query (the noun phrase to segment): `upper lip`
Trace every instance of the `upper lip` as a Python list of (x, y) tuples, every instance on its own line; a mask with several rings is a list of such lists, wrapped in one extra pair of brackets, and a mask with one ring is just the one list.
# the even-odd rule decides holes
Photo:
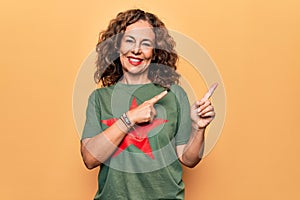
[(126, 57), (128, 58), (131, 59), (129, 58), (141, 60), (142, 62), (143, 59), (137, 57), (131, 56)]

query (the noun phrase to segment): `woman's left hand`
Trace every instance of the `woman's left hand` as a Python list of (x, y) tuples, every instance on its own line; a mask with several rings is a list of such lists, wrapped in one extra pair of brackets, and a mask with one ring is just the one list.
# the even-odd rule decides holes
[(209, 89), (207, 93), (204, 95), (202, 99), (197, 101), (192, 105), (191, 110), (191, 117), (193, 124), (193, 126), (198, 126), (194, 128), (201, 129), (206, 128), (211, 122), (214, 119), (215, 115), (214, 107), (212, 105), (209, 99), (212, 95), (215, 89), (217, 88), (218, 84), (219, 83), (214, 83)]
[(191, 110), (191, 118), (194, 125), (194, 126), (197, 125), (199, 129), (206, 128), (211, 122), (214, 118), (215, 117), (215, 113), (214, 108), (211, 103), (209, 99), (205, 100), (202, 99), (197, 101), (192, 105)]

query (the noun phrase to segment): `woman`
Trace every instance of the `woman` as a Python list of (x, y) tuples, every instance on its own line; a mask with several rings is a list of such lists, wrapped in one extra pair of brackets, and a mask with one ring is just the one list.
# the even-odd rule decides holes
[(178, 84), (179, 75), (176, 71), (176, 64), (178, 57), (174, 49), (175, 43), (173, 39), (169, 34), (163, 22), (154, 15), (137, 9), (119, 13), (116, 18), (111, 21), (106, 31), (100, 33), (99, 40), (96, 50), (98, 54), (97, 67), (95, 74), (95, 82), (101, 84), (102, 88), (96, 90), (90, 95), (87, 110), (86, 121), (81, 142), (81, 152), (85, 165), (90, 169), (100, 166), (98, 181), (98, 189), (95, 199), (184, 199), (184, 184), (182, 180), (182, 171), (181, 164), (190, 167), (194, 167), (200, 162), (204, 144), (204, 137), (205, 129), (213, 119), (215, 115), (213, 107), (208, 99), (210, 94), (198, 101), (190, 108), (186, 93)]

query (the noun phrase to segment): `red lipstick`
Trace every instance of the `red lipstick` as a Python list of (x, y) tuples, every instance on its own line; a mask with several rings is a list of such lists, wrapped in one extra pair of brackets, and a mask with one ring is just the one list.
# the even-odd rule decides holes
[(130, 56), (126, 57), (128, 58), (128, 61), (131, 65), (136, 66), (140, 65), (142, 63), (143, 59), (138, 58)]

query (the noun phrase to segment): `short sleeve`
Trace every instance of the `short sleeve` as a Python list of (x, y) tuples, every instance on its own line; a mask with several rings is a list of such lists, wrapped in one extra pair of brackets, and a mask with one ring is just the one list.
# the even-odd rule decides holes
[(102, 129), (100, 125), (100, 107), (98, 93), (96, 89), (89, 97), (86, 112), (86, 119), (83, 131), (82, 137), (81, 139), (94, 137), (95, 136), (101, 132), (102, 132)]
[(191, 131), (191, 127), (190, 108), (190, 103), (189, 101), (186, 93), (180, 86), (176, 85), (172, 85), (170, 89), (175, 95), (177, 99), (178, 114), (178, 118), (177, 131), (175, 137), (175, 144), (176, 146), (180, 145), (187, 144), (189, 140)]

